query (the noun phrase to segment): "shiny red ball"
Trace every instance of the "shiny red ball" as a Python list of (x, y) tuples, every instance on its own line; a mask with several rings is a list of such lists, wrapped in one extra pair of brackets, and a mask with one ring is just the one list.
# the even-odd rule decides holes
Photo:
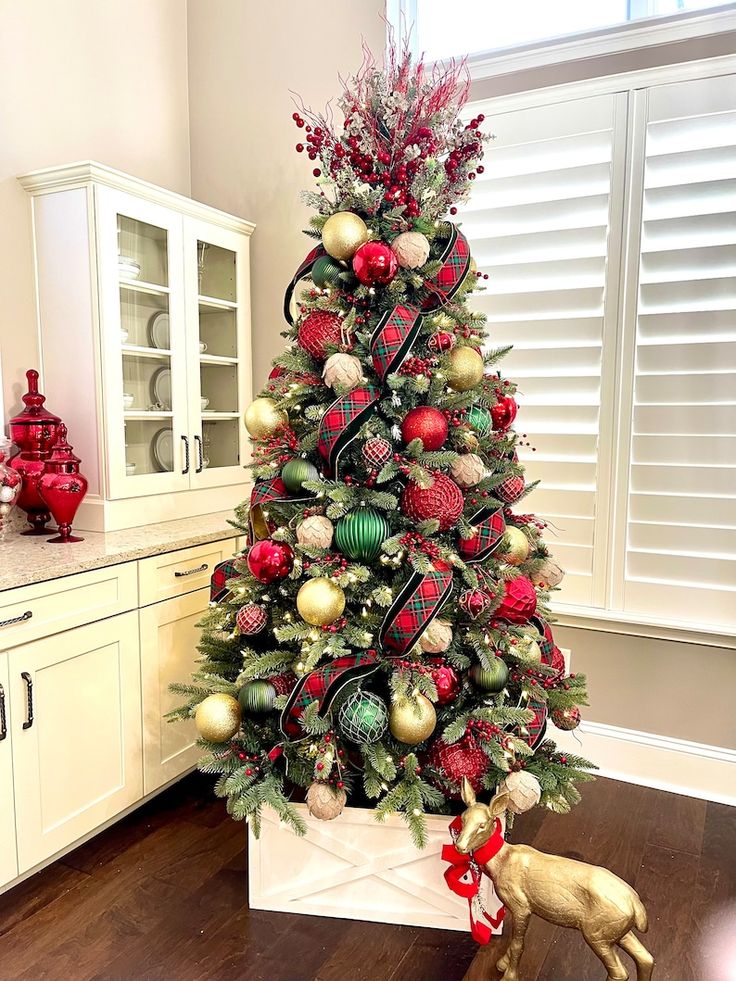
[(401, 499), (401, 510), (408, 517), (417, 522), (432, 519), (439, 520), (439, 531), (447, 531), (456, 524), (463, 511), (464, 502), (462, 492), (456, 483), (444, 474), (436, 474), (432, 486), (423, 488), (413, 481), (408, 482)]
[(493, 614), (500, 619), (504, 619), (510, 622), (522, 624), (527, 622), (536, 611), (537, 598), (534, 586), (528, 578), (522, 576), (504, 582), (504, 594), (501, 604)]
[(439, 331), (431, 336), (428, 341), (428, 346), (429, 350), (435, 353), (444, 353), (453, 349), (456, 342), (455, 335), (448, 331)]
[(500, 396), (496, 404), (492, 406), (490, 410), (492, 419), (493, 429), (496, 431), (506, 431), (512, 424), (516, 416), (518, 409), (517, 403), (512, 396)]
[(419, 406), (410, 410), (404, 418), (401, 429), (404, 442), (408, 444), (414, 439), (418, 438), (422, 440), (425, 451), (438, 450), (443, 446), (448, 434), (448, 424), (446, 418), (440, 410), (430, 406)]
[(342, 326), (342, 321), (336, 314), (325, 311), (313, 311), (302, 322), (298, 331), (298, 344), (317, 360), (325, 360), (328, 354), (327, 346), (339, 346), (343, 343)]
[(445, 790), (442, 781), (448, 782), (451, 786), (453, 799), (459, 797), (463, 776), (467, 778), (476, 794), (482, 790), (482, 780), (489, 767), (489, 759), (481, 749), (466, 739), (450, 745), (440, 738), (433, 743), (426, 758), (427, 765), (437, 772), (440, 779), (432, 780), (439, 788)]
[(461, 687), (459, 678), (455, 670), (449, 665), (442, 664), (432, 669), (431, 676), (437, 691), (437, 702), (442, 705), (448, 704), (456, 699), (460, 692)]
[(255, 543), (248, 552), (247, 565), (252, 575), (259, 581), (266, 585), (287, 577), (293, 568), (294, 560), (294, 552), (288, 544), (267, 539)]
[(392, 249), (383, 242), (371, 241), (360, 246), (353, 257), (352, 264), (355, 275), (362, 284), (367, 286), (386, 285), (392, 281), (396, 274), (398, 267), (398, 261)]

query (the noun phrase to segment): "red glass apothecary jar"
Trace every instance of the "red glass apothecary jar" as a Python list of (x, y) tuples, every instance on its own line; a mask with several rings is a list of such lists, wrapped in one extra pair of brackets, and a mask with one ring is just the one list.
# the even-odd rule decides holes
[(84, 538), (72, 536), (71, 528), (75, 515), (87, 492), (88, 481), (79, 471), (80, 459), (72, 452), (73, 448), (67, 441), (67, 427), (62, 423), (59, 427), (58, 439), (45, 463), (45, 471), (38, 481), (38, 489), (41, 499), (45, 502), (58, 525), (59, 535), (47, 541), (55, 543), (83, 542)]

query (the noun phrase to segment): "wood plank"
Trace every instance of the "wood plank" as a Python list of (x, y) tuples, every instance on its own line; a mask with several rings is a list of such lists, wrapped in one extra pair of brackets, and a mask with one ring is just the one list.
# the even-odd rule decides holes
[(50, 867), (25, 880), (11, 891), (0, 896), (0, 936), (10, 931), (13, 927), (37, 913), (64, 895), (87, 877), (85, 873), (68, 867), (61, 863), (56, 863)]

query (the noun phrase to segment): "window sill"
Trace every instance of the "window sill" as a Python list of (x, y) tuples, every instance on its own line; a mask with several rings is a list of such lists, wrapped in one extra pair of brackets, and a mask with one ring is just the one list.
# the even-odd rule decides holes
[(736, 631), (726, 627), (714, 629), (676, 621), (639, 616), (634, 614), (561, 604), (553, 604), (552, 610), (557, 624), (564, 627), (664, 640), (679, 643), (697, 644), (728, 649), (736, 649)]

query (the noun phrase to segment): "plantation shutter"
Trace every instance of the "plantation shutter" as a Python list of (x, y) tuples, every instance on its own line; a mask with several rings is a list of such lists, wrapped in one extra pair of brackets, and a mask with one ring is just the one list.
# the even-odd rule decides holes
[(487, 115), (484, 129), (496, 135), (487, 152), (485, 173), (476, 179), (473, 194), (459, 216), (480, 270), (489, 275), (486, 291), (473, 302), (488, 316), (491, 348), (513, 343), (514, 349), (500, 364), (503, 375), (519, 383), (517, 431), (526, 434), (519, 456), (527, 471), (527, 480), (542, 482), (527, 501), (517, 505), (516, 511), (532, 510), (551, 522), (545, 538), (567, 573), (560, 598), (565, 603), (603, 605), (606, 547), (594, 553), (597, 531), (605, 537), (607, 524), (609, 459), (599, 454), (604, 336), (615, 338), (621, 219), (622, 175), (614, 161), (614, 146), (625, 141), (626, 95), (613, 94), (494, 114), (492, 102), (472, 104), (470, 111)]
[(623, 610), (698, 622), (705, 627), (736, 624), (736, 75), (658, 86), (639, 94), (646, 134), (643, 152), (643, 190), (634, 351), (633, 398), (623, 598)]

